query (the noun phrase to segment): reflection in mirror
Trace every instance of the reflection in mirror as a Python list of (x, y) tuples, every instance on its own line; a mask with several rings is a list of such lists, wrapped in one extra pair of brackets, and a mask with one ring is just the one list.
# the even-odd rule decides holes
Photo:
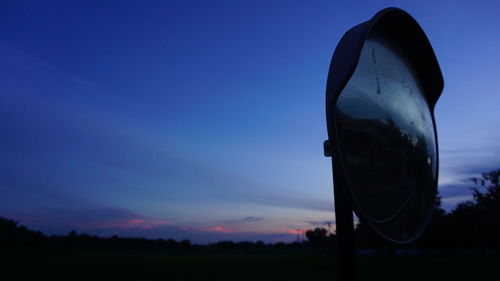
[(436, 190), (437, 156), (433, 119), (419, 80), (407, 59), (395, 44), (388, 40), (374, 34), (365, 43), (355, 72), (339, 97), (336, 106), (336, 125), (339, 147), (345, 171), (359, 211), (381, 232), (393, 240), (404, 241), (414, 237), (429, 218)]

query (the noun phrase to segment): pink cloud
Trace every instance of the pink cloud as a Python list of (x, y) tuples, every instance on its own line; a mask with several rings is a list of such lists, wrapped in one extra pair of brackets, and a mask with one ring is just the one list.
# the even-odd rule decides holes
[(122, 222), (121, 224), (117, 225), (119, 227), (128, 228), (132, 227), (137, 228), (142, 228), (149, 229), (160, 226), (164, 226), (169, 224), (169, 222), (165, 220), (157, 220), (137, 219), (130, 219), (132, 220), (127, 220)]
[(142, 219), (133, 219), (129, 221), (130, 223), (135, 224), (141, 224), (146, 222), (146, 220)]
[(214, 227), (205, 228), (201, 228), (198, 230), (202, 231), (211, 232), (228, 233), (232, 232), (231, 230), (226, 227), (222, 226), (212, 226)]

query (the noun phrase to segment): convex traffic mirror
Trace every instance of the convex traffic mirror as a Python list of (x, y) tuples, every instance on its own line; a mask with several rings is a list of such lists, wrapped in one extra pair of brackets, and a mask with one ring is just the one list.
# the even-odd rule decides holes
[(381, 11), (370, 20), (352, 28), (343, 36), (334, 53), (329, 71), (326, 98), (327, 123), (330, 148), (336, 168), (334, 176), (342, 178), (343, 185), (334, 187), (343, 189), (343, 193), (359, 218), (368, 224), (377, 233), (389, 241), (400, 243), (409, 243), (421, 234), (430, 220), (437, 190), (438, 170), (438, 147), (433, 109), (443, 89), (443, 78), (437, 61), (428, 39), (416, 21), (408, 13), (396, 8), (390, 8)]

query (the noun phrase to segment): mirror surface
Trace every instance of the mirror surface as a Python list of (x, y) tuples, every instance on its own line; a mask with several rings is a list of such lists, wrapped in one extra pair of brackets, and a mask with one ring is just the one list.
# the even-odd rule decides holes
[(420, 232), (430, 215), (436, 191), (437, 163), (437, 153), (433, 121), (430, 109), (427, 103), (419, 80), (406, 57), (393, 42), (373, 33), (364, 44), (356, 70), (336, 102), (335, 119), (338, 143), (347, 179), (352, 190), (357, 208), (377, 230), (392, 240), (403, 241), (410, 239)]

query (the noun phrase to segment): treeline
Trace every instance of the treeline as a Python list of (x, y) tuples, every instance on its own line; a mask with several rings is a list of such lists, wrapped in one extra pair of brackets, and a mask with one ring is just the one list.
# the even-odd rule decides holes
[(6, 218), (0, 218), (0, 249), (23, 250), (87, 250), (91, 251), (95, 250), (126, 251), (134, 251), (138, 250), (145, 251), (162, 251), (183, 252), (195, 250), (193, 245), (187, 240), (180, 241), (159, 239), (157, 240), (152, 240), (140, 238), (122, 238), (117, 236), (113, 236), (108, 238), (100, 237), (83, 233), (79, 234), (72, 230), (68, 235), (58, 235), (48, 236), (38, 231), (32, 231), (23, 226), (19, 226), (17, 222)]
[[(406, 253), (411, 254), (443, 254), (447, 255), (462, 254), (479, 254), (496, 255), (500, 254), (500, 169), (491, 172), (482, 174), (482, 178), (474, 178), (470, 180), (476, 185), (472, 189), (473, 200), (458, 204), (451, 212), (447, 213), (441, 207), (441, 199), (437, 198), (433, 215), (429, 227), (419, 239), (413, 243), (403, 246), (391, 244), (378, 237), (365, 223), (361, 222), (356, 226), (355, 233), (357, 247), (361, 253), (382, 254)], [(307, 231), (306, 235), (312, 248), (318, 251), (336, 251), (336, 237), (322, 228)]]
[[(358, 224), (355, 230), (357, 248), (363, 253), (380, 254), (389, 254), (405, 252), (419, 254), (500, 254), (500, 169), (488, 173), (484, 173), (481, 178), (472, 178), (475, 186), (472, 190), (473, 200), (458, 204), (451, 212), (447, 213), (440, 207), (440, 198), (437, 199), (434, 213), (428, 229), (420, 239), (409, 245), (404, 246), (394, 245), (386, 242), (373, 233), (369, 227), (363, 223)], [(123, 238), (115, 236), (107, 238), (90, 235), (73, 231), (67, 235), (49, 236), (37, 231), (32, 231), (12, 220), (0, 217), (0, 250), (52, 250), (101, 251), (116, 251), (131, 252), (142, 251), (164, 253), (295, 253), (303, 252), (336, 253), (337, 247), (335, 234), (328, 232), (324, 227), (306, 231), (307, 241), (290, 243), (238, 242), (226, 241), (205, 245), (199, 245), (193, 244), (188, 240), (159, 239), (155, 240), (140, 238)]]
[(156, 240), (141, 238), (126, 238), (115, 236), (107, 238), (72, 231), (67, 235), (60, 235), (48, 236), (38, 231), (33, 231), (28, 229), (24, 226), (19, 226), (17, 221), (0, 217), (0, 250), (26, 250), (30, 251), (34, 250), (51, 251), (97, 251), (130, 252), (179, 253), (277, 253), (303, 252), (308, 250), (307, 243), (285, 243), (281, 242), (275, 243), (265, 243), (261, 241), (253, 242), (246, 241), (244, 242), (222, 241), (206, 245), (201, 245), (193, 244), (188, 240), (177, 241), (172, 239), (156, 239)]

